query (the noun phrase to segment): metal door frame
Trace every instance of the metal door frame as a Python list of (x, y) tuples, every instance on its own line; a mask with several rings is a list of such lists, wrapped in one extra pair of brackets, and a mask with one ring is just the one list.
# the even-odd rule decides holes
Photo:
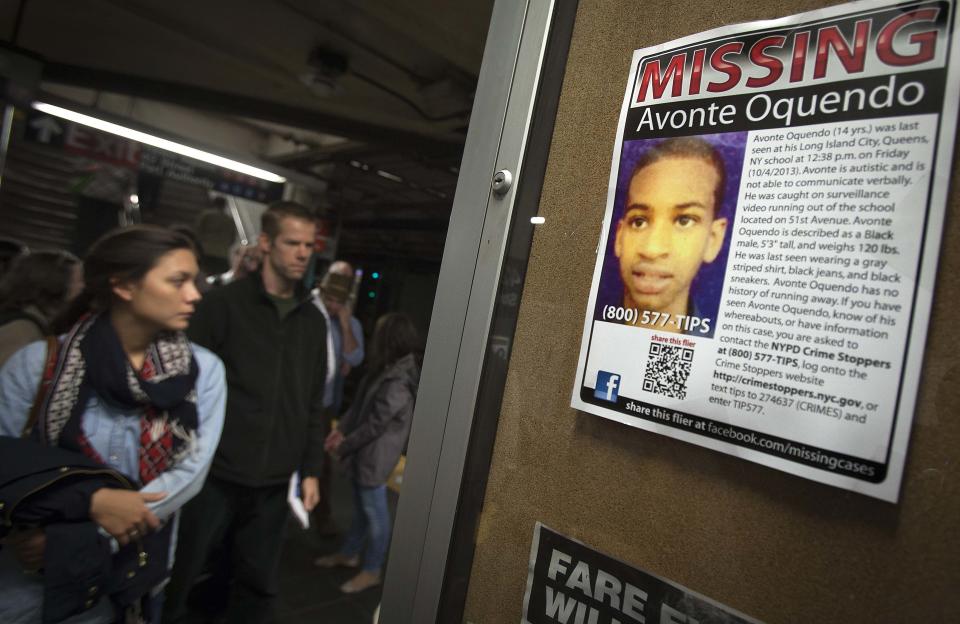
[[(518, 184), (521, 179), (531, 123), (556, 0), (497, 0), (494, 6), (446, 240), (408, 452), (408, 460), (394, 529), (382, 598), (381, 621), (385, 624), (420, 624), (436, 622), (467, 458), (498, 288), (511, 227)], [(503, 193), (493, 193), (491, 183), (496, 172), (503, 170), (511, 172), (514, 184)]]

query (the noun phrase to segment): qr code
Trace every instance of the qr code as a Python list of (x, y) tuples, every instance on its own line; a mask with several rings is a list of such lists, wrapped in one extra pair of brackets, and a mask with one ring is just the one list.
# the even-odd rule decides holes
[(644, 391), (658, 394), (671, 398), (682, 400), (686, 398), (687, 384), (693, 359), (694, 349), (670, 345), (651, 342), (642, 386)]

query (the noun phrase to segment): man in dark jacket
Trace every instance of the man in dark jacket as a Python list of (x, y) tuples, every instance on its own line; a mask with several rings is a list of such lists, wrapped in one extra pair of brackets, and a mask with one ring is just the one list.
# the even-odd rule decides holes
[(238, 623), (267, 621), (277, 592), (277, 574), (287, 509), (287, 484), (293, 471), (300, 471), (304, 506), (310, 511), (319, 500), (318, 480), (323, 464), (323, 442), (326, 431), (323, 406), (327, 361), (325, 319), (300, 284), (314, 245), (315, 223), (308, 209), (292, 202), (278, 202), (264, 212), (259, 245), (263, 255), (263, 270), (206, 294), (189, 326), (189, 338), (219, 355), (226, 365), (228, 390), (226, 418), (222, 436), (205, 488), (183, 509), (174, 572), (167, 593), (164, 622), (181, 622), (186, 616), (186, 595), (206, 564), (210, 551), (223, 541), (235, 579), (228, 603), (227, 622)]

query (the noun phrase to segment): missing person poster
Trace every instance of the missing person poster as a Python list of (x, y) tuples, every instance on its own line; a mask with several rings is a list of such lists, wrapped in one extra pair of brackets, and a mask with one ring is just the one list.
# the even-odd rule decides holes
[(752, 624), (760, 624), (757, 620), (742, 614), (673, 582), (656, 576), (601, 553), (580, 542), (564, 536), (538, 522), (535, 527), (530, 556), (522, 624)]
[(572, 407), (693, 443), (801, 476), (893, 502), (898, 498), (919, 379), (940, 243), (956, 129), (960, 58), (955, 1), (857, 2), (776, 20), (726, 27), (634, 52), (614, 149), (606, 211), (584, 328)]

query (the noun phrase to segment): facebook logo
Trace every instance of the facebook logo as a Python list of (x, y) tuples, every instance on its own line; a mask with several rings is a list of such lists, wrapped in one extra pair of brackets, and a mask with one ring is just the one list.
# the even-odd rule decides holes
[(616, 402), (618, 397), (619, 384), (621, 377), (617, 374), (604, 371), (598, 371), (596, 384), (594, 394), (595, 398), (611, 402)]

